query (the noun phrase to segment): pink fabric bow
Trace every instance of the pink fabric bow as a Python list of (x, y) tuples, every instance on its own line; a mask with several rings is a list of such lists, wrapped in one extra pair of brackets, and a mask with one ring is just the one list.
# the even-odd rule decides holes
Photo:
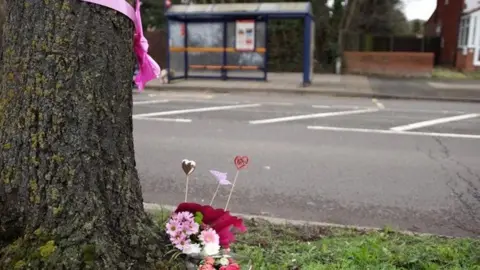
[(145, 37), (144, 38), (140, 10), (140, 0), (136, 0), (136, 6), (134, 10), (130, 4), (124, 0), (123, 1), (113, 0), (80, 0), (82, 1), (100, 5), (113, 9), (123, 14), (128, 17), (133, 21), (135, 26), (134, 41), (134, 50), (137, 58), (138, 68), (138, 72), (135, 78), (135, 82), (140, 90), (143, 90), (147, 82), (159, 77), (161, 71), (160, 67), (148, 54), (148, 42)]

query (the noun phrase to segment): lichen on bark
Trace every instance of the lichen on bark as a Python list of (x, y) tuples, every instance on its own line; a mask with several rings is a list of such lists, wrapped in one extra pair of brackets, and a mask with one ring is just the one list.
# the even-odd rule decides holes
[(110, 9), (76, 0), (37, 1), (23, 0), (6, 0), (7, 21), (4, 26), (4, 40), (0, 62), (0, 269), (153, 269), (162, 257), (162, 235), (144, 212), (140, 185), (135, 166), (132, 132), (132, 108), (131, 83), (134, 60), (133, 51), (133, 24), (128, 18)]

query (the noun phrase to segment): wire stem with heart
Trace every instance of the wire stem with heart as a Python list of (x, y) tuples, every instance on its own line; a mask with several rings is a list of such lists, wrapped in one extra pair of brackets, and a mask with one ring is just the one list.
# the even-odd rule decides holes
[(190, 175), (191, 174), (192, 174), (196, 167), (196, 163), (197, 162), (185, 159), (183, 159), (181, 165), (183, 170), (186, 175), (186, 179), (185, 196), (185, 202), (187, 202), (188, 198), (189, 177)]
[(232, 187), (229, 194), (226, 205), (224, 209), (226, 211), (227, 209), (236, 184), (236, 182), (238, 178), (240, 170), (246, 168), (248, 164), (249, 160), (250, 159), (246, 156), (236, 156), (234, 160), (234, 163), (237, 169), (237, 171), (233, 181)]
[(240, 170), (237, 170), (236, 174), (233, 181), (232, 187), (229, 194), (226, 204), (225, 208), (223, 209), (226, 211), (228, 207), (233, 191), (239, 174)]
[(208, 205), (212, 206), (215, 198), (218, 192), (221, 185), (219, 184), (221, 183), (218, 183), (215, 191), (212, 198), (210, 204)]
[(186, 182), (185, 193), (185, 202), (187, 202), (188, 196), (188, 189), (189, 181), (189, 177), (187, 174), (186, 178)]

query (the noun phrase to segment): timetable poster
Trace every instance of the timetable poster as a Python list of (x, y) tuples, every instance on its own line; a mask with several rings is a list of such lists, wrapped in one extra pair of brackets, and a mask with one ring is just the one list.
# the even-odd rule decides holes
[(236, 33), (235, 37), (236, 49), (238, 51), (254, 51), (255, 49), (255, 21), (253, 20), (240, 20), (236, 21)]

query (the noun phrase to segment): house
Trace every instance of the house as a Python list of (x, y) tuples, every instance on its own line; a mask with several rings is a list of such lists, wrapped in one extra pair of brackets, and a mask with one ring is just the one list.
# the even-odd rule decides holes
[(425, 36), (435, 36), (440, 37), (440, 50), (439, 61), (441, 65), (452, 66), (464, 71), (472, 71), (476, 69), (480, 69), (480, 0), (437, 0), (437, 7), (429, 19), (425, 24)]

